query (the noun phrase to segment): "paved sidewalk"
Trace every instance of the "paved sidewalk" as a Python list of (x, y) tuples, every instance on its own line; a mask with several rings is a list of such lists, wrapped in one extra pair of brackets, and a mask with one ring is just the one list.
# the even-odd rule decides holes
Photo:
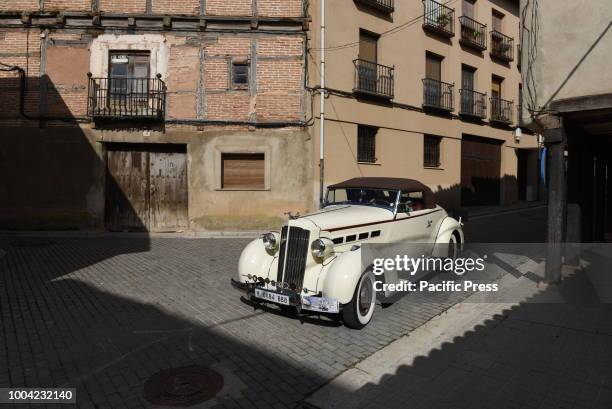
[(523, 302), (509, 303), (484, 303), (481, 294), (476, 294), (381, 350), (343, 373), (307, 399), (308, 404), (321, 409), (386, 408), (467, 408), (509, 408), (579, 408), (612, 409), (612, 305), (593, 302), (597, 297), (586, 284), (585, 273), (578, 272), (568, 277), (561, 286), (546, 286), (525, 275), (519, 278), (504, 276), (501, 281), (505, 294)]
[(136, 409), (153, 407), (143, 396), (143, 385), (153, 375), (164, 369), (195, 365), (210, 367), (222, 374), (226, 385), (217, 397), (193, 408), (244, 409), (293, 408), (308, 395), (345, 370), (449, 308), (466, 296), (408, 296), (384, 309), (378, 306), (372, 322), (360, 332), (346, 328), (334, 317), (309, 315), (300, 320), (273, 307), (257, 310), (241, 300), (241, 293), (230, 286), (229, 278), (234, 276), (239, 255), (248, 239), (209, 239), (137, 238), (123, 237), (51, 238), (0, 237), (0, 387), (43, 387), (72, 386), (77, 388), (78, 409)]

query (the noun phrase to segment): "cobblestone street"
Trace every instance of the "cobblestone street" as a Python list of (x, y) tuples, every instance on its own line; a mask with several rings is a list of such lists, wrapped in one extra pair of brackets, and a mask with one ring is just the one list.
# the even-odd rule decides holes
[(46, 387), (69, 386), (77, 387), (78, 408), (139, 408), (152, 406), (143, 397), (143, 385), (148, 378), (163, 369), (194, 365), (209, 366), (224, 376), (225, 386), (217, 398), (195, 407), (246, 408), (293, 407), (307, 395), (346, 369), (450, 307), (458, 300), (418, 299), (423, 296), (411, 295), (385, 309), (378, 306), (372, 323), (362, 331), (349, 330), (333, 319), (310, 316), (301, 321), (294, 316), (284, 316), (277, 309), (257, 310), (241, 300), (242, 294), (228, 284), (247, 239), (21, 238), (0, 239), (0, 303), (2, 336), (0, 340), (0, 386)]

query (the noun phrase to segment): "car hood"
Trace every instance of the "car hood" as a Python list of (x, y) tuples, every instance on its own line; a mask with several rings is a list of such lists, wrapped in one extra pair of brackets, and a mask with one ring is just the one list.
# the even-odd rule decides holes
[(316, 212), (302, 216), (299, 220), (311, 222), (322, 230), (334, 230), (338, 228), (385, 221), (393, 219), (394, 213), (390, 210), (384, 209), (379, 207), (363, 205), (330, 205)]

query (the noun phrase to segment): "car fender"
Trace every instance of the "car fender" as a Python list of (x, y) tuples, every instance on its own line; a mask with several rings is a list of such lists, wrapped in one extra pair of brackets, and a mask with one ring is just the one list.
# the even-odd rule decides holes
[(264, 277), (268, 277), (271, 265), (275, 258), (275, 256), (266, 250), (262, 240), (259, 238), (252, 241), (245, 247), (240, 256), (238, 263), (238, 275), (237, 280), (241, 282), (247, 281), (247, 275), (250, 274)]
[(363, 272), (361, 256), (361, 248), (344, 252), (339, 254), (323, 269), (321, 278), (323, 283), (320, 287), (324, 297), (337, 298), (340, 304), (346, 304), (350, 302), (352, 298), (357, 284)]
[(463, 249), (464, 238), (462, 226), (462, 223), (461, 223), (452, 217), (448, 216), (442, 222), (439, 227), (437, 235), (433, 252), (433, 256), (441, 256), (447, 254), (445, 246), (450, 242), (451, 236), (454, 232), (458, 232), (460, 240), (460, 248)]

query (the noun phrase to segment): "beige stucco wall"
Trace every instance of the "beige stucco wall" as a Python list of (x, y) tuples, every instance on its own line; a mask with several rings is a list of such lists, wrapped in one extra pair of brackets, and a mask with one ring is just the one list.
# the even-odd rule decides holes
[(525, 94), (526, 105), (535, 110), (541, 110), (554, 100), (608, 93), (612, 92), (612, 55), (609, 51), (612, 47), (612, 3), (608, 0), (544, 1), (529, 1), (521, 0), (521, 9), (526, 17), (523, 28), (523, 50)]
[[(455, 3), (455, 36), (449, 41), (426, 33), (422, 26), (422, 2), (395, 1), (395, 10), (390, 20), (364, 10), (352, 2), (327, 1), (326, 42), (326, 87), (351, 92), (354, 81), (353, 59), (357, 58), (360, 28), (379, 34), (411, 21), (393, 34), (381, 36), (378, 45), (378, 63), (395, 67), (394, 103), (420, 108), (423, 100), (422, 80), (425, 76), (425, 55), (427, 51), (443, 56), (442, 81), (455, 84), (454, 116), (448, 118), (399, 107), (332, 95), (326, 100), (325, 185), (356, 176), (389, 176), (415, 178), (422, 181), (435, 190), (448, 190), (444, 196), (447, 205), (455, 206), (459, 204), (458, 188), (461, 172), (461, 139), (463, 134), (493, 138), (504, 141), (502, 148), (501, 176), (516, 177), (516, 148), (536, 148), (536, 136), (524, 134), (519, 144), (514, 140), (511, 128), (491, 127), (486, 120), (478, 124), (458, 119), (459, 93), (461, 86), (461, 63), (477, 68), (475, 90), (490, 95), (492, 74), (503, 77), (502, 98), (515, 101), (514, 119), (516, 123), (516, 107), (521, 76), (515, 61), (507, 65), (492, 61), (488, 50), (481, 54), (462, 47), (459, 43), (459, 25), (458, 18), (461, 14), (461, 2)], [(490, 28), (492, 8), (504, 13), (503, 32), (518, 42), (519, 28), (518, 1), (494, 1), (478, 0), (476, 4), (475, 18)], [(357, 123), (379, 127), (376, 145), (377, 164), (358, 164), (356, 160), (357, 150)], [(313, 87), (319, 84), (319, 1), (313, 1), (310, 13), (313, 18), (310, 35), (310, 77)], [(423, 168), (423, 134), (442, 135), (441, 167), (437, 169)], [(502, 203), (516, 200), (516, 187), (501, 190)], [(315, 143), (314, 159), (319, 157), (319, 120), (312, 131)], [(333, 46), (350, 44), (340, 49)]]
[[(190, 129), (181, 130), (173, 129), (163, 133), (152, 131), (148, 133), (93, 130), (96, 143), (101, 144), (112, 142), (145, 143), (164, 143), (185, 144), (187, 149), (188, 171), (188, 213), (190, 230), (235, 230), (275, 228), (282, 224), (286, 212), (305, 213), (312, 202), (312, 162), (310, 158), (312, 146), (308, 132), (303, 129), (271, 129), (253, 130), (238, 128), (234, 130), (223, 130), (197, 131)], [(225, 190), (220, 187), (221, 171), (220, 152), (265, 153), (266, 163), (266, 188), (261, 190)]]

